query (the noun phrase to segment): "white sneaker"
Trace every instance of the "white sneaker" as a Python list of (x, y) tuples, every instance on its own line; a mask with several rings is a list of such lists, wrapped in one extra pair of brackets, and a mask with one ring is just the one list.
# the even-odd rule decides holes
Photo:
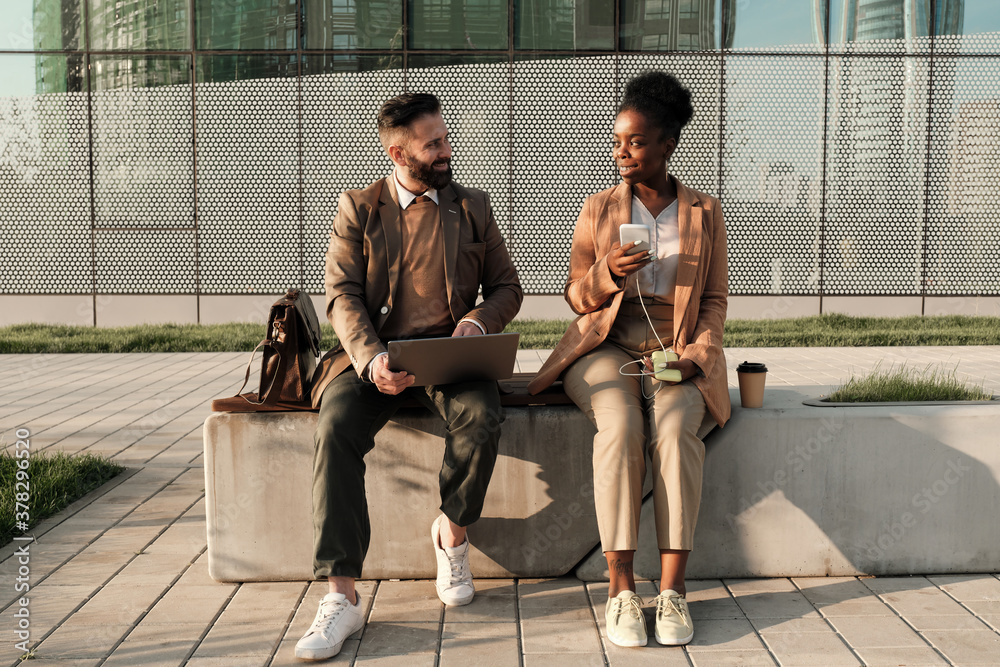
[(655, 637), (658, 643), (662, 645), (683, 645), (688, 643), (692, 640), (694, 633), (693, 622), (686, 599), (671, 589), (663, 592), (656, 598)]
[(467, 537), (463, 544), (457, 547), (442, 547), (440, 539), (441, 522), (449, 520), (442, 514), (432, 524), (431, 535), (435, 551), (437, 563), (437, 571), (436, 588), (439, 599), (447, 606), (461, 606), (469, 604), (473, 599), (475, 592), (471, 573), (469, 567), (469, 541)]
[(616, 645), (626, 647), (636, 647), (647, 646), (647, 631), (641, 605), (643, 600), (632, 591), (623, 590), (615, 598), (609, 598), (606, 604), (606, 631), (608, 639)]
[(320, 660), (332, 657), (339, 653), (345, 640), (350, 636), (364, 627), (365, 622), (360, 596), (356, 592), (357, 604), (351, 605), (344, 594), (336, 593), (328, 593), (320, 602), (318, 611), (311, 627), (297, 643), (295, 649), (295, 656), (300, 659), (309, 660)]

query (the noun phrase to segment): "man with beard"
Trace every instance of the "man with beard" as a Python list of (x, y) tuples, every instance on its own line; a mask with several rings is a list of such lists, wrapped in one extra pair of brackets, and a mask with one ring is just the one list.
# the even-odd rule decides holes
[[(476, 335), (501, 332), (521, 307), (522, 289), (485, 193), (451, 182), (451, 147), (439, 100), (431, 94), (404, 94), (385, 102), (378, 115), (379, 137), (394, 165), (393, 174), (363, 189), (342, 193), (326, 257), (327, 315), (341, 343), (319, 363), (312, 392), (320, 413), (315, 438), (313, 501), (315, 577), (328, 579), (330, 592), (323, 598), (312, 626), (296, 645), (296, 657), (315, 660), (336, 656), (346, 638), (364, 626), (363, 606), (353, 584), (360, 576), (370, 537), (364, 482), (364, 455), (374, 447), (374, 438), (406, 396), (415, 398), (446, 421), (445, 458), (439, 476), (442, 512), (430, 529), (437, 560), (437, 594), (449, 606), (469, 604), (474, 596), (466, 528), (479, 518), (497, 454), (501, 408), (495, 381), (479, 381), (413, 388), (413, 377), (387, 367), (387, 341), (416, 337)], [(476, 304), (480, 288), (484, 300)]]

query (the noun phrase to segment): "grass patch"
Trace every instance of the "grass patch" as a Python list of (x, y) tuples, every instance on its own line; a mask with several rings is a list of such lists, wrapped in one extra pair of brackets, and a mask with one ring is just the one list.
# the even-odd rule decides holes
[(1000, 317), (953, 316), (859, 317), (835, 314), (778, 320), (729, 320), (726, 324), (724, 344), (728, 347), (870, 347), (893, 346), (990, 345), (1000, 344)]
[(846, 383), (830, 394), (828, 398), (829, 402), (887, 402), (910, 401), (977, 401), (992, 400), (992, 395), (985, 391), (982, 385), (972, 386), (956, 377), (956, 369), (947, 370), (943, 368), (929, 365), (922, 370), (905, 366), (882, 368), (877, 365), (868, 375), (860, 378), (853, 377)]
[[(28, 530), (124, 471), (125, 467), (104, 457), (93, 454), (83, 454), (71, 456), (63, 452), (50, 453), (45, 452), (31, 453), (29, 458), (17, 459), (12, 449), (4, 449), (0, 454), (0, 546), (10, 543), (15, 534), (26, 532), (17, 528), (16, 513), (24, 511), (23, 507), (16, 507), (17, 493), (25, 493), (24, 483), (28, 483)], [(23, 469), (17, 464), (25, 460), (29, 461), (27, 469)]]
[(519, 349), (551, 349), (555, 347), (571, 322), (571, 320), (513, 320), (504, 331), (520, 333)]
[[(168, 324), (105, 328), (97, 327), (30, 324), (14, 325), (0, 329), (0, 353), (75, 353), (170, 352), (202, 352), (251, 351), (264, 336), (265, 323), (230, 323), (214, 325), (184, 325)], [(327, 324), (324, 331), (332, 338), (332, 329)]]
[[(1000, 317), (950, 316), (886, 318), (860, 317), (833, 314), (781, 320), (727, 320), (724, 344), (728, 347), (812, 347), (1000, 345)], [(223, 352), (252, 350), (264, 335), (264, 323), (231, 323), (214, 325), (147, 325), (113, 328), (27, 324), (0, 327), (0, 353), (187, 352)], [(569, 324), (570, 320), (515, 320), (506, 329), (521, 332), (520, 349), (549, 349), (554, 347)], [(323, 323), (322, 350), (329, 350), (337, 339), (328, 323)]]

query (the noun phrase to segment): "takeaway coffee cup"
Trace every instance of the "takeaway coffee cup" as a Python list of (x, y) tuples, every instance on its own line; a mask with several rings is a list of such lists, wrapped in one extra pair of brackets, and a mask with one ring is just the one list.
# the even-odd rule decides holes
[(765, 364), (756, 362), (749, 362), (745, 361), (737, 367), (738, 380), (742, 407), (747, 408), (761, 408), (763, 404), (763, 396), (767, 371)]

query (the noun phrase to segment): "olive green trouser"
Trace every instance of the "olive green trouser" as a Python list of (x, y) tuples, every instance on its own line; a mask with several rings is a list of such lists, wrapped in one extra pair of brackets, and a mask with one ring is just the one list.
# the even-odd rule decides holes
[(382, 394), (374, 384), (362, 382), (349, 368), (329, 384), (323, 393), (315, 439), (313, 495), (314, 543), (314, 575), (318, 578), (333, 576), (360, 578), (371, 535), (365, 488), (365, 454), (374, 447), (374, 438), (406, 398), (416, 399), (444, 420), (447, 429), (444, 458), (439, 475), (441, 510), (454, 523), (466, 527), (479, 519), (497, 455), (502, 410), (496, 381), (477, 381), (434, 386), (408, 388), (396, 396)]

